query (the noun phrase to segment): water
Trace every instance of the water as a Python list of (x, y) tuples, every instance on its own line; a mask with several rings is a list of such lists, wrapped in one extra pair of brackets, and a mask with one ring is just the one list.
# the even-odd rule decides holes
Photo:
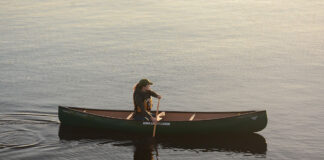
[[(150, 0), (130, 1), (126, 0), (114, 1), (95, 0), (91, 1), (5, 1), (0, 1), (0, 157), (7, 159), (141, 159), (149, 158), (160, 159), (323, 159), (324, 137), (323, 117), (324, 69), (324, 2), (319, 0), (276, 1), (236, 0), (231, 1), (177, 0), (154, 1)], [(256, 135), (238, 138), (238, 142), (229, 141), (235, 137), (226, 138), (222, 143), (215, 142), (204, 144), (198, 143), (192, 138), (184, 142), (173, 139), (159, 140), (153, 143), (146, 139), (122, 138), (111, 135), (99, 138), (80, 137), (64, 138), (59, 137), (60, 125), (57, 116), (57, 105), (63, 105), (93, 108), (120, 109), (132, 109), (132, 86), (144, 76), (154, 82), (152, 88), (163, 96), (160, 106), (162, 110), (221, 111), (229, 111), (259, 109), (267, 109), (269, 121), (267, 128)], [(250, 140), (248, 145), (239, 143), (246, 139)], [(224, 137), (216, 136), (210, 139), (217, 140)], [(262, 145), (263, 138), (267, 145)]]

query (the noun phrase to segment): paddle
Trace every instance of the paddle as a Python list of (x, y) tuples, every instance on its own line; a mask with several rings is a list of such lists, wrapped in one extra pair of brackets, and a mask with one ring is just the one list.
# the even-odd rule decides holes
[[(160, 101), (160, 99), (158, 99), (158, 101), (156, 113), (156, 120), (158, 117), (158, 113)], [(156, 124), (154, 124), (153, 135), (153, 137), (155, 137), (156, 129)]]

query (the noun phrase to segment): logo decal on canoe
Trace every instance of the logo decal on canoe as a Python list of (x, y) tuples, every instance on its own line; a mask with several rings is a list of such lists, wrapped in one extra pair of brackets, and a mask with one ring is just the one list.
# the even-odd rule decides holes
[[(170, 126), (171, 125), (170, 122), (158, 122), (157, 125)], [(141, 124), (146, 125), (153, 125), (153, 123), (151, 122), (144, 122)]]
[(255, 116), (250, 118), (253, 120), (255, 120), (259, 117)]

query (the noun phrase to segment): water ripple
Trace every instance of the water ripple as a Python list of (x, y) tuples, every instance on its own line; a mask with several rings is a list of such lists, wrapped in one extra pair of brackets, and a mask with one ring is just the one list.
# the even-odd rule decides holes
[(0, 133), (0, 149), (9, 148), (27, 148), (36, 146), (40, 144), (41, 142), (41, 140), (37, 134), (29, 130), (25, 129), (14, 129)]
[(12, 113), (10, 114), (0, 114), (0, 125), (5, 125), (24, 124), (58, 124), (60, 123), (57, 118), (57, 115), (49, 114), (30, 113)]

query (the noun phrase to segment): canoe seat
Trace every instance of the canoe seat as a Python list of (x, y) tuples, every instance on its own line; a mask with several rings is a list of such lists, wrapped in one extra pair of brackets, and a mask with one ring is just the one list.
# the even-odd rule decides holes
[(128, 120), (132, 118), (134, 113), (135, 112), (133, 112), (129, 114), (126, 119)]
[(157, 121), (163, 120), (162, 119), (162, 117), (165, 116), (165, 112), (162, 112), (158, 114), (157, 117)]
[(158, 117), (162, 117), (165, 116), (165, 112), (162, 112), (158, 114)]
[(195, 118), (196, 114), (195, 112), (189, 119), (189, 121), (191, 121)]

